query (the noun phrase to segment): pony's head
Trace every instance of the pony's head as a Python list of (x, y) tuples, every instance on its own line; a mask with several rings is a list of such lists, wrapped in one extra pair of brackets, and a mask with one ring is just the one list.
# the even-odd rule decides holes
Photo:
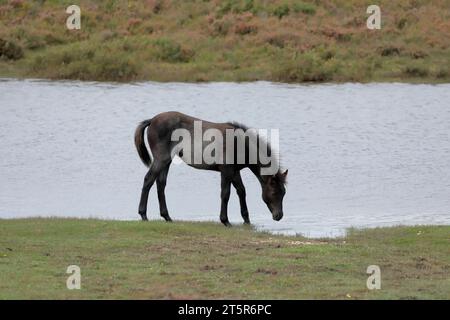
[(273, 175), (269, 175), (262, 184), (262, 199), (266, 204), (272, 214), (274, 220), (278, 221), (282, 219), (283, 215), (283, 208), (282, 204), (283, 198), (286, 192), (285, 186), (288, 170), (284, 171), (286, 172), (281, 173), (280, 171)]

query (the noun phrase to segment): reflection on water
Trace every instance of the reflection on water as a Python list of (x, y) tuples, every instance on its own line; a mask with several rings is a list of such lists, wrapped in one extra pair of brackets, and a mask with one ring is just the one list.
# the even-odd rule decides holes
[[(134, 148), (133, 136), (136, 123), (163, 111), (176, 110), (208, 120), (219, 122), (235, 120), (257, 128), (279, 128), (282, 165), (289, 169), (288, 191), (285, 200), (285, 216), (281, 222), (274, 222), (261, 199), (261, 190), (254, 176), (248, 171), (243, 172), (251, 218), (260, 228), (283, 233), (300, 233), (310, 236), (331, 236), (340, 234), (345, 228), (405, 224), (450, 224), (450, 85), (369, 84), (319, 85), (308, 86), (275, 84), (263, 82), (243, 84), (227, 83), (196, 84), (158, 83), (119, 84), (2, 80), (0, 86), (0, 217), (55, 216), (98, 217), (112, 219), (138, 219), (137, 210), (140, 189), (146, 169), (141, 163)], [(166, 191), (169, 210), (173, 219), (219, 221), (220, 199), (219, 173), (196, 170), (184, 165), (172, 165)], [(232, 194), (229, 209), (230, 222), (241, 223), (238, 198)], [(155, 187), (150, 194), (149, 216), (160, 219)]]

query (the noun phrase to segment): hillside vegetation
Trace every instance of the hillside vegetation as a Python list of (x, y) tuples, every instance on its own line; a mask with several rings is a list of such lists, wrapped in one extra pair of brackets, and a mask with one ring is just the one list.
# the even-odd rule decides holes
[[(382, 11), (382, 30), (367, 30), (367, 8), (374, 1), (340, 0), (162, 0), (133, 1), (55, 0), (0, 0), (0, 77), (32, 77), (110, 81), (156, 80), (161, 81), (240, 81), (266, 80), (286, 82), (367, 81), (448, 82), (450, 78), (450, 0), (376, 0)], [(66, 30), (66, 20), (69, 15), (64, 11), (71, 3), (81, 6), (81, 30)]]

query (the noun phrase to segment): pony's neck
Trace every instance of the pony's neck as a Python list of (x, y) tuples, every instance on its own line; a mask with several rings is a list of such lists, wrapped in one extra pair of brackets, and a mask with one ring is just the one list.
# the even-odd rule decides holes
[[(267, 169), (269, 167), (273, 165), (272, 161), (275, 161), (275, 164), (278, 164), (278, 159), (274, 157), (271, 148), (269, 144), (266, 145), (267, 149), (266, 150), (266, 155), (270, 158), (269, 163), (270, 164), (263, 164), (262, 161), (259, 148), (261, 146), (258, 142), (258, 146), (257, 148), (258, 156), (255, 164), (252, 164), (248, 165), (248, 166), (253, 173), (254, 173), (261, 185), (264, 185), (269, 177), (268, 175), (263, 175), (261, 172), (263, 168)], [(266, 162), (266, 158), (264, 162)]]
[(267, 175), (262, 175), (261, 172), (261, 165), (259, 164), (255, 164), (248, 167), (250, 168), (250, 169), (254, 174), (257, 178), (261, 185), (264, 185), (267, 180)]

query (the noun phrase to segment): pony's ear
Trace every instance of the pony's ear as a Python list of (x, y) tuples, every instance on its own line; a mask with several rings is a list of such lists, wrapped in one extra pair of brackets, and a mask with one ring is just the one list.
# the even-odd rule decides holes
[(284, 178), (286, 178), (288, 173), (288, 169), (285, 169), (287, 170), (283, 173), (282, 174)]

